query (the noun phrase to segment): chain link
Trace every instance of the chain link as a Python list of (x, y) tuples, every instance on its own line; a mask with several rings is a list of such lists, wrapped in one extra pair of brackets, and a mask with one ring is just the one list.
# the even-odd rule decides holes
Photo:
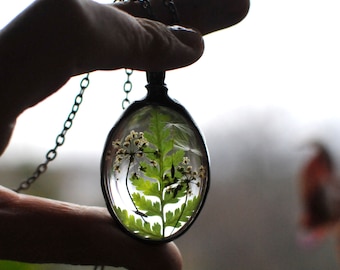
[(152, 18), (153, 20), (155, 17), (155, 16), (151, 7), (151, 4), (149, 0), (133, 0), (136, 2), (142, 3), (141, 4), (143, 8), (144, 9), (146, 10), (150, 19)]
[[(126, 95), (122, 102), (122, 109), (125, 110), (131, 103), (131, 102), (128, 97), (129, 93), (132, 91), (132, 87), (133, 87), (132, 83), (130, 80), (130, 76), (132, 75), (133, 71), (132, 69), (127, 69), (126, 67), (125, 71), (127, 78), (124, 84), (123, 89)], [(120, 2), (128, 2), (131, 0), (114, 0), (113, 2), (115, 3)], [(96, 270), (96, 269), (97, 268), (93, 269)]]
[(39, 164), (32, 175), (28, 178), (22, 182), (20, 184), (17, 189), (14, 189), (14, 191), (19, 192), (29, 189), (32, 184), (46, 171), (49, 163), (54, 160), (57, 156), (57, 152), (58, 148), (64, 144), (65, 140), (65, 136), (67, 132), (71, 127), (74, 119), (79, 109), (79, 107), (83, 100), (84, 91), (88, 88), (89, 84), (89, 72), (81, 81), (80, 84), (80, 90), (79, 94), (75, 98), (74, 103), (66, 121), (65, 120), (63, 128), (61, 133), (57, 135), (55, 142), (55, 147), (47, 152), (45, 158), (46, 158), (45, 162)]
[(123, 89), (126, 95), (122, 102), (122, 108), (125, 109), (131, 103), (128, 97), (128, 96), (131, 91), (133, 86), (132, 87), (132, 82), (130, 81), (130, 77), (133, 73), (133, 70), (131, 69), (125, 69), (125, 72), (127, 76), (127, 78), (124, 84)]
[[(130, 76), (132, 75), (133, 71), (132, 69), (125, 69), (125, 72), (127, 76), (127, 78), (124, 84), (123, 89), (126, 95), (122, 102), (122, 106), (123, 110), (127, 108), (130, 104), (131, 103), (128, 97), (129, 93), (132, 91), (132, 87), (133, 87), (132, 83), (130, 80)], [(175, 4), (173, 0), (163, 0), (163, 4), (169, 9), (172, 15), (173, 21), (173, 23), (177, 23), (179, 22), (179, 18), (177, 10)], [(141, 3), (142, 7), (146, 10), (150, 19), (154, 19), (156, 18), (153, 12), (150, 1), (148, 0), (135, 0), (133, 1)], [(127, 2), (130, 0), (114, 0), (114, 3), (119, 2)]]
[(163, 4), (169, 9), (171, 14), (173, 18), (173, 23), (179, 23), (179, 17), (175, 4), (173, 0), (163, 0)]
[[(163, 4), (168, 8), (172, 16), (173, 20), (172, 24), (173, 23), (179, 23), (179, 18), (177, 10), (175, 4), (173, 0), (163, 0)], [(139, 2), (143, 5), (142, 6), (146, 11), (147, 12), (150, 19), (157, 19), (156, 16), (155, 16), (151, 6), (150, 0), (134, 0), (135, 2)], [(120, 0), (115, 0), (115, 2), (118, 1)]]

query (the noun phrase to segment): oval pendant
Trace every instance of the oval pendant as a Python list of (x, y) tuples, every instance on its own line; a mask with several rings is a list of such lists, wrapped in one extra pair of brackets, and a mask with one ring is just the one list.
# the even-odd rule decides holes
[(164, 73), (148, 73), (148, 93), (145, 99), (133, 103), (124, 113), (109, 133), (102, 157), (101, 172), (101, 179), (102, 188), (108, 209), (112, 215), (127, 232), (140, 239), (155, 241), (169, 241), (175, 239), (186, 231), (197, 217), (204, 203), (209, 187), (210, 175), (208, 154), (203, 137), (185, 108), (168, 97), (166, 87), (164, 83)]

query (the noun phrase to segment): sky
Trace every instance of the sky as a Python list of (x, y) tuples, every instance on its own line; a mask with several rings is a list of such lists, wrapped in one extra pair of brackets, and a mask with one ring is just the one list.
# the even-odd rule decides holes
[[(237, 124), (239, 112), (250, 111), (281, 111), (302, 125), (310, 125), (332, 120), (340, 122), (339, 96), (340, 82), (339, 70), (340, 60), (340, 40), (339, 36), (340, 18), (340, 2), (336, 0), (253, 0), (247, 18), (237, 25), (205, 36), (205, 53), (198, 62), (188, 67), (168, 72), (166, 80), (169, 90), (169, 95), (184, 105), (205, 133), (217, 128), (220, 121), (228, 121)], [(107, 134), (122, 112), (121, 102), (124, 97), (123, 86), (126, 76), (123, 69), (116, 71), (95, 72), (90, 75), (90, 86), (84, 96), (84, 101), (63, 146), (63, 153), (77, 153), (100, 156)], [(27, 111), (19, 117), (11, 143), (1, 159), (8, 160), (15, 158), (30, 159), (31, 155), (44, 156), (48, 149), (53, 148), (56, 135), (60, 132), (70, 110), (75, 96), (79, 90), (80, 75), (72, 79), (58, 92), (39, 105)], [(0, 1), (0, 28), (2, 28), (32, 1)], [(132, 77), (133, 89), (129, 99), (134, 100), (144, 97), (145, 73), (135, 71)], [(110, 1), (97, 1), (105, 3)]]

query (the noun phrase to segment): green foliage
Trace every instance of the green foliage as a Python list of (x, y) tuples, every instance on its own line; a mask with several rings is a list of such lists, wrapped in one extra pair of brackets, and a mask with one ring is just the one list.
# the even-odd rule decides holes
[(35, 264), (31, 264), (18, 262), (14, 261), (0, 261), (0, 269), (9, 270), (36, 270), (43, 269), (43, 267)]
[(193, 199), (189, 200), (188, 200), (186, 204), (182, 204), (181, 208), (178, 208), (173, 212), (170, 211), (166, 212), (166, 226), (179, 227), (182, 221), (183, 223), (187, 222), (197, 208), (200, 201), (198, 197), (196, 195)]
[[(129, 189), (128, 191), (130, 198), (134, 205), (136, 215), (129, 214), (127, 210), (123, 210), (117, 206), (115, 208), (116, 214), (128, 229), (147, 238), (156, 239), (167, 237), (165, 233), (166, 228), (169, 227), (171, 233), (188, 221), (197, 208), (200, 201), (200, 195), (192, 196), (191, 191), (191, 185), (195, 185), (199, 186), (200, 180), (205, 177), (203, 174), (192, 170), (189, 159), (186, 155), (185, 146), (190, 141), (191, 131), (183, 124), (171, 123), (168, 115), (160, 113), (158, 110), (152, 110), (152, 113), (148, 130), (141, 132), (131, 131), (129, 135), (123, 140), (118, 140), (113, 143), (121, 148), (117, 150), (117, 153), (125, 153), (127, 157), (120, 154), (118, 161), (125, 160), (129, 160), (128, 167), (128, 173), (130, 170), (131, 163), (134, 162), (134, 168), (138, 167), (138, 171), (135, 172), (127, 178), (133, 186), (135, 191), (131, 194)], [(121, 164), (117, 163), (114, 168), (120, 169)]]
[(162, 196), (160, 189), (159, 191), (158, 183), (156, 182), (146, 181), (142, 179), (138, 178), (130, 178), (131, 181), (138, 191), (142, 191), (144, 195), (148, 195), (155, 196), (159, 198), (163, 197)]
[(128, 210), (122, 210), (118, 207), (114, 207), (117, 215), (120, 219), (124, 221), (124, 224), (129, 230), (133, 232), (137, 232), (148, 237), (158, 239), (161, 234), (161, 226), (159, 223), (155, 223), (151, 228), (150, 223), (146, 222), (143, 223), (142, 219), (137, 218), (136, 219), (134, 215), (129, 215), (127, 211)]
[(139, 193), (133, 193), (133, 195), (132, 195), (135, 205), (138, 206), (138, 209), (143, 211), (147, 216), (160, 216), (162, 213), (160, 202), (152, 202), (152, 201), (147, 199)]

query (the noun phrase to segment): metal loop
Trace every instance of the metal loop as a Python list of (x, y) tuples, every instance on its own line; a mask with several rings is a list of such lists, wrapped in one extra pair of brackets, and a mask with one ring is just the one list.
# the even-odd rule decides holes
[(72, 111), (68, 116), (67, 121), (71, 121), (72, 122), (75, 117), (76, 113), (77, 112)]
[(26, 181), (21, 183), (19, 187), (16, 191), (25, 190), (26, 190), (30, 187), (30, 183), (29, 185), (28, 180), (30, 180), (30, 178), (32, 178), (31, 176), (29, 179), (28, 178), (26, 183)]
[(65, 141), (65, 136), (63, 134), (59, 134), (56, 138), (56, 145), (59, 146), (63, 145)]
[(163, 0), (164, 5), (169, 8), (170, 11), (172, 15), (173, 19), (173, 23), (179, 23), (179, 18), (177, 10), (175, 4), (173, 0)]
[(64, 122), (63, 129), (60, 134), (57, 135), (55, 142), (55, 147), (47, 152), (46, 157), (46, 161), (37, 166), (37, 167), (32, 175), (20, 184), (18, 188), (13, 191), (19, 192), (23, 190), (27, 190), (31, 185), (34, 182), (47, 170), (47, 166), (49, 162), (55, 159), (57, 155), (57, 151), (58, 147), (64, 144), (65, 140), (65, 136), (67, 132), (71, 127), (74, 119), (81, 103), (82, 103), (83, 99), (83, 94), (89, 85), (90, 82), (89, 77), (89, 72), (81, 81), (80, 84), (81, 88), (79, 94), (75, 98), (74, 103), (72, 107), (72, 111), (70, 112), (66, 121)]
[(152, 10), (151, 5), (149, 0), (140, 0), (138, 1), (142, 3), (142, 7), (147, 11), (148, 15), (151, 19), (155, 18), (154, 14)]
[(87, 76), (82, 79), (80, 83), (80, 87), (83, 89), (89, 88), (88, 87), (90, 82), (89, 78), (89, 74), (88, 72)]
[(47, 163), (43, 163), (41, 164), (37, 167), (37, 171), (38, 175), (42, 174), (43, 173), (47, 170)]
[(125, 73), (129, 76), (133, 74), (133, 69), (125, 69)]
[(129, 106), (131, 102), (130, 101), (128, 98), (124, 98), (126, 99), (123, 99), (122, 104), (122, 108), (125, 109)]
[(77, 112), (79, 108), (79, 104), (77, 103), (75, 103), (72, 108), (72, 112), (76, 113)]
[[(175, 4), (173, 0), (163, 0), (163, 4), (168, 8), (171, 13), (173, 20), (172, 24), (173, 23), (179, 23), (179, 18), (177, 10)], [(148, 0), (134, 0), (136, 3), (137, 1), (141, 3), (143, 8), (147, 11), (149, 18), (154, 20), (157, 19), (153, 12), (150, 1)]]
[(57, 151), (54, 149), (52, 149), (48, 151), (46, 155), (46, 159), (49, 161), (51, 161), (55, 159), (57, 155)]
[(67, 119), (64, 124), (64, 128), (65, 130), (69, 130), (72, 126), (73, 123), (71, 119)]
[(126, 109), (127, 106), (130, 105), (130, 100), (128, 99), (128, 95), (132, 90), (133, 86), (131, 80), (130, 82), (130, 77), (133, 73), (133, 70), (131, 69), (127, 69), (126, 67), (125, 71), (127, 78), (124, 84), (123, 89), (126, 94), (126, 96), (124, 100), (122, 102), (122, 108), (125, 109)]
[(78, 94), (75, 99), (75, 104), (77, 105), (81, 104), (83, 97), (83, 95), (79, 94)]
[(29, 188), (29, 187), (37, 178), (40, 174), (39, 172), (36, 172), (32, 177), (28, 178), (26, 183), (25, 184), (27, 185), (23, 185), (27, 188), (25, 189)]
[(131, 92), (132, 88), (132, 84), (130, 80), (127, 80), (124, 84), (124, 92), (128, 94), (129, 93)]

